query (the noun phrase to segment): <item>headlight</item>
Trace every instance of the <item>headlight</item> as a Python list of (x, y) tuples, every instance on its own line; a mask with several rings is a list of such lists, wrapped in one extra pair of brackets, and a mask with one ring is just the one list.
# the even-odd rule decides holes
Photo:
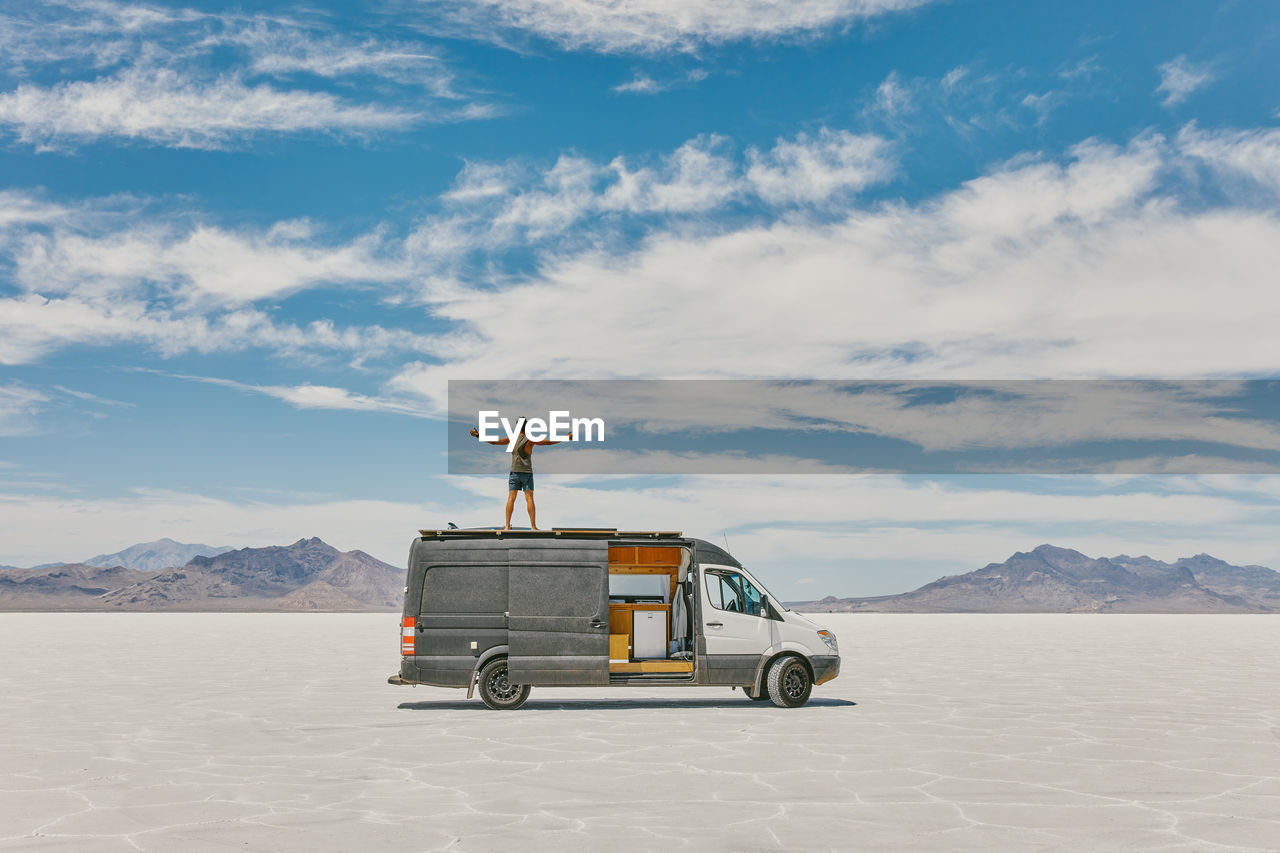
[(818, 635), (829, 648), (833, 654), (838, 654), (838, 645), (836, 637), (831, 631), (822, 630), (818, 631)]

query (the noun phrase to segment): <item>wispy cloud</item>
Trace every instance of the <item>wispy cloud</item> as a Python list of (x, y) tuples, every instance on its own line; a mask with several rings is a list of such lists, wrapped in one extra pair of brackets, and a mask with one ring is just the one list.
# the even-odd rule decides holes
[(1271, 197), (1280, 192), (1280, 128), (1242, 130), (1232, 129), (1203, 130), (1193, 122), (1183, 128), (1177, 136), (1177, 144), (1182, 152), (1230, 179), (1229, 183), (1260, 185), (1268, 190)]
[(306, 361), (342, 357), (358, 367), (371, 360), (407, 352), (422, 357), (437, 354), (437, 342), (433, 337), (375, 325), (339, 326), (327, 319), (304, 324), (277, 321), (265, 312), (254, 308), (191, 314), (137, 298), (48, 298), (31, 293), (22, 297), (0, 298), (0, 364), (24, 364), (40, 360), (49, 353), (68, 346), (105, 346), (125, 344), (148, 346), (163, 356), (193, 353), (235, 352), (258, 349)]
[(281, 91), (265, 84), (250, 86), (235, 78), (197, 83), (169, 69), (132, 69), (116, 77), (67, 83), (49, 87), (26, 84), (0, 96), (0, 126), (8, 127), (19, 141), (44, 148), (99, 138), (134, 139), (172, 147), (222, 148), (254, 133), (329, 132), (347, 134), (400, 129), (422, 119), (420, 114), (370, 105), (352, 104), (325, 92)]
[(599, 0), (479, 0), (466, 4), (424, 0), (420, 4), (472, 37), (501, 40), (513, 33), (525, 33), (547, 39), (565, 48), (617, 53), (693, 52), (699, 45), (818, 36), (845, 28), (857, 21), (916, 8), (931, 0), (791, 0), (785, 3), (756, 0), (740, 3), (724, 3), (717, 0), (641, 0), (624, 4)]
[(433, 415), (416, 401), (369, 396), (341, 388), (307, 383), (291, 386), (249, 384), (222, 378), (153, 371), (165, 376), (219, 386), (243, 392), (273, 397), (299, 409), (308, 409), (396, 413), (420, 417), (428, 417)]
[(813, 138), (801, 132), (794, 140), (778, 139), (771, 150), (764, 152), (754, 149), (748, 152), (749, 168), (746, 176), (759, 198), (774, 204), (801, 202), (819, 203), (846, 192), (854, 192), (887, 180), (894, 172), (892, 146), (886, 139), (872, 135), (860, 135), (824, 128)]
[[(896, 72), (891, 72), (877, 87), (875, 95), (875, 107), (888, 116), (897, 116), (914, 108), (912, 93), (910, 89), (902, 82)], [(954, 72), (949, 72), (943, 81), (950, 90), (960, 79), (951, 77)]]
[[(641, 375), (673, 378), (762, 377), (970, 378), (1253, 375), (1275, 371), (1275, 356), (1265, 347), (1240, 347), (1240, 340), (1269, 341), (1280, 322), (1280, 304), (1271, 270), (1280, 267), (1280, 219), (1269, 209), (1183, 205), (1185, 156), (1175, 144), (1144, 135), (1122, 149), (1091, 142), (1075, 147), (1066, 163), (1020, 159), (922, 203), (847, 208), (840, 219), (754, 221), (708, 233), (668, 223), (652, 229), (641, 246), (548, 251), (539, 269), (508, 286), (473, 288), (460, 283), (436, 293), (435, 311), (457, 322), (445, 362), (407, 364), (395, 386), (436, 398), (448, 376), (612, 378)], [(1247, 140), (1222, 139), (1220, 156), (1265, 173), (1270, 154)], [(636, 318), (651, 316), (662, 305), (662, 335), (635, 335)], [(589, 209), (598, 197), (586, 193), (574, 209)], [(707, 282), (732, 282), (732, 289), (708, 288)]]
[(68, 388), (61, 385), (54, 385), (54, 389), (62, 393), (82, 401), (98, 405), (122, 408), (132, 408), (136, 405), (131, 402), (120, 401), (101, 397), (88, 392)]
[(283, 221), (265, 229), (233, 231), (178, 216), (167, 219), (139, 212), (123, 215), (108, 224), (86, 218), (69, 226), (29, 232), (12, 248), (15, 281), (28, 291), (47, 295), (114, 296), (150, 291), (181, 307), (207, 305), (238, 305), (270, 298), (278, 298), (314, 285), (396, 280), (406, 273), (384, 254), (381, 238), (372, 233), (345, 243), (330, 242), (307, 221)]
[(49, 399), (46, 395), (15, 381), (0, 386), (0, 436), (14, 436), (28, 434), (34, 430), (34, 418), (45, 406)]
[(765, 149), (750, 148), (740, 153), (726, 136), (699, 136), (671, 152), (639, 163), (620, 156), (605, 164), (567, 153), (550, 166), (539, 170), (517, 161), (496, 164), (468, 163), (453, 189), (444, 196), (448, 210), (428, 217), (408, 240), (409, 257), (450, 272), (473, 251), (492, 252), (519, 245), (537, 245), (550, 250), (563, 240), (576, 245), (600, 245), (608, 236), (609, 228), (623, 220), (670, 221), (725, 208), (737, 202), (779, 206), (812, 206), (850, 197), (866, 187), (889, 180), (895, 171), (893, 146), (882, 137), (823, 128), (813, 135), (801, 133)]
[[(326, 133), (348, 138), (401, 130), (418, 123), (476, 120), (497, 114), (501, 109), (461, 90), (455, 73), (441, 57), (422, 43), (391, 41), (371, 35), (337, 34), (325, 20), (159, 8), (106, 2), (38, 4), (11, 18), (0, 43), (6, 49), (10, 73), (21, 81), (40, 71), (41, 82), (28, 79), (0, 96), (0, 128), (7, 128), (18, 141), (42, 148), (62, 148), (101, 138), (177, 147), (228, 148), (263, 134)], [(51, 75), (63, 78), (60, 82), (46, 82)]]
[(637, 74), (630, 80), (612, 87), (612, 91), (620, 93), (641, 94), (655, 94), (666, 90), (671, 87), (669, 83), (660, 83), (649, 76), (644, 74)]
[(1165, 95), (1162, 102), (1164, 106), (1171, 107), (1183, 102), (1191, 94), (1211, 82), (1215, 77), (1210, 63), (1192, 63), (1185, 55), (1181, 55), (1157, 67), (1162, 79), (1155, 91)]
[(619, 93), (647, 95), (654, 94), (699, 82), (709, 77), (709, 72), (701, 68), (695, 68), (678, 77), (672, 77), (662, 80), (657, 80), (645, 73), (637, 72), (630, 80), (612, 87), (612, 91)]

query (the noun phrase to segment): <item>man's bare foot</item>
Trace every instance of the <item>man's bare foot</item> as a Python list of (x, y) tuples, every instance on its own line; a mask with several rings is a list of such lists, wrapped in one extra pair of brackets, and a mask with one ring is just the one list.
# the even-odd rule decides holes
[(535, 526), (531, 526), (531, 530), (538, 530), (540, 529)]
[(501, 529), (504, 531), (510, 531), (510, 526), (508, 525), (509, 526), (503, 526), (505, 527)]

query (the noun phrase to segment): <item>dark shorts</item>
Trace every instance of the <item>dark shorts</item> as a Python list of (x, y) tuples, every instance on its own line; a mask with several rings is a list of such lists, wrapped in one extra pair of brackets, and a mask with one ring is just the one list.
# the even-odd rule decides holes
[(509, 475), (509, 491), (518, 491), (523, 490), (532, 492), (534, 489), (533, 473), (523, 472), (511, 472)]

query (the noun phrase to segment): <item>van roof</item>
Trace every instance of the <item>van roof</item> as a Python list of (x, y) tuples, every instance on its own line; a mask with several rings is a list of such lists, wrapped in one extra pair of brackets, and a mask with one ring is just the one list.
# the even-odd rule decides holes
[(546, 530), (515, 529), (505, 530), (498, 528), (454, 528), (450, 529), (420, 529), (419, 533), (424, 538), (567, 538), (577, 539), (618, 538), (676, 539), (684, 537), (681, 531), (651, 531), (619, 530), (615, 528), (553, 528)]
[(741, 563), (724, 549), (708, 541), (693, 537), (685, 537), (680, 531), (631, 531), (612, 528), (553, 528), (549, 530), (503, 530), (495, 528), (420, 529), (420, 539), (413, 540), (412, 554), (441, 549), (451, 551), (477, 549), (489, 552), (511, 546), (514, 541), (525, 540), (529, 547), (543, 549), (572, 549), (575, 542), (586, 540), (622, 540), (637, 544), (643, 541), (670, 542), (685, 547), (693, 545), (696, 562), (742, 567)]

